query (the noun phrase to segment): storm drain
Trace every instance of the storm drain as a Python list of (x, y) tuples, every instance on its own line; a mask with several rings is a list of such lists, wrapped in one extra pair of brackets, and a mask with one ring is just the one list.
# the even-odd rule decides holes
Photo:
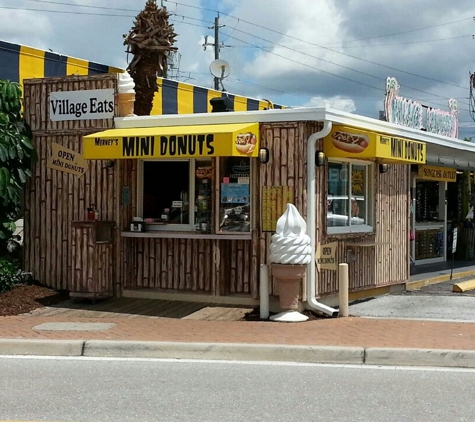
[(34, 330), (43, 331), (105, 331), (111, 328), (117, 324), (110, 323), (88, 323), (66, 322), (53, 322), (49, 323), (44, 323), (37, 326), (33, 327)]

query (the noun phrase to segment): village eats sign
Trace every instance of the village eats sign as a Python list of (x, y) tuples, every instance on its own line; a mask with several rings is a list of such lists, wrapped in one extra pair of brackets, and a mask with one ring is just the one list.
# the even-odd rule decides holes
[(445, 111), (425, 106), (418, 102), (398, 96), (400, 87), (396, 79), (388, 76), (386, 86), (385, 110), (386, 120), (389, 122), (416, 129), (456, 138), (458, 134), (458, 113), (457, 102), (454, 98), (449, 100), (449, 111)]
[(49, 98), (49, 103), (50, 121), (81, 120), (105, 119), (114, 117), (114, 89), (100, 89), (97, 90), (63, 91), (51, 92)]

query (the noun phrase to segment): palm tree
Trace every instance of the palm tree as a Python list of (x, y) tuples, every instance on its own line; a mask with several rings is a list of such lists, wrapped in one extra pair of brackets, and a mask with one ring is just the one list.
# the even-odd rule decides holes
[(132, 54), (133, 58), (127, 69), (135, 83), (136, 97), (134, 110), (136, 115), (150, 115), (152, 108), (154, 95), (158, 90), (157, 77), (167, 77), (167, 59), (170, 52), (178, 50), (173, 45), (177, 35), (169, 21), (169, 14), (165, 8), (161, 8), (157, 5), (156, 0), (147, 0), (144, 10), (136, 16), (134, 25), (128, 34), (124, 35), (124, 43), (127, 47), (127, 52)]

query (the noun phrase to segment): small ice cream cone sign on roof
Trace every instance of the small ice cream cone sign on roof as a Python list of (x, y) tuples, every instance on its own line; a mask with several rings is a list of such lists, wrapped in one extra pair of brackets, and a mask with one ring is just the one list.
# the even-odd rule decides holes
[(280, 305), (282, 312), (276, 315), (271, 316), (270, 319), (274, 321), (285, 322), (296, 322), (308, 320), (308, 317), (298, 312), (299, 297), (304, 276), (308, 265), (312, 260), (311, 240), (306, 232), (307, 226), (305, 221), (300, 214), (295, 206), (291, 204), (287, 204), (286, 210), (277, 222), (276, 233), (271, 237), (270, 252), (270, 258), (272, 274), (276, 279), (279, 296)]
[(135, 95), (135, 84), (133, 79), (128, 72), (118, 74), (118, 95), (119, 117), (126, 117), (135, 116), (134, 111)]

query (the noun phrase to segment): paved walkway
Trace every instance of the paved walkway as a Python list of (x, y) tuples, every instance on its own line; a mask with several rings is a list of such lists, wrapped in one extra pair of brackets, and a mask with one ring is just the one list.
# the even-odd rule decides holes
[[(317, 320), (291, 324), (270, 322), (232, 321), (198, 321), (182, 319), (160, 318), (82, 318), (27, 316), (14, 316), (12, 317), (0, 317), (0, 339), (95, 340), (190, 342), (217, 343), (270, 344), (328, 346), (380, 347), (466, 350), (475, 350), (475, 323), (461, 323), (411, 320), (377, 319), (354, 317)], [(76, 323), (72, 330), (42, 330), (41, 325), (48, 323)], [(110, 328), (100, 331), (83, 331), (80, 326), (85, 323), (113, 324)], [(95, 326), (83, 325), (87, 330)]]
[[(291, 360), (306, 362), (372, 363), (377, 364), (454, 366), (475, 368), (475, 322), (461, 322), (372, 318), (359, 317), (333, 318), (325, 317), (301, 323), (281, 323), (266, 321), (203, 320), (137, 315), (118, 316), (116, 312), (109, 316), (104, 312), (95, 316), (80, 313), (35, 312), (25, 315), (0, 317), (0, 354), (57, 354), (51, 344), (68, 344), (78, 347), (75, 356), (96, 356), (197, 357), (204, 358), (207, 351), (214, 350), (207, 358), (228, 358), (258, 360)], [(160, 355), (167, 347), (168, 352)]]

